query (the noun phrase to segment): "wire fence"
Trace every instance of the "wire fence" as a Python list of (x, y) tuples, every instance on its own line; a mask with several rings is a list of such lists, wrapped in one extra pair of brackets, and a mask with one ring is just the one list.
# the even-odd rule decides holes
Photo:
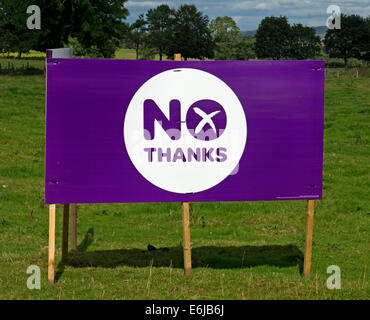
[(45, 59), (41, 57), (42, 58), (27, 58), (23, 59), (7, 58), (0, 58), (0, 74), (11, 74), (15, 75), (30, 74), (45, 74), (46, 67), (45, 64)]
[[(11, 74), (15, 75), (30, 74), (45, 74), (46, 70), (45, 61), (45, 57), (27, 57), (19, 59), (14, 57), (8, 57), (0, 56), (0, 74)], [(344, 78), (370, 78), (370, 66), (362, 66), (360, 67), (351, 67), (331, 68), (325, 67), (325, 79)]]

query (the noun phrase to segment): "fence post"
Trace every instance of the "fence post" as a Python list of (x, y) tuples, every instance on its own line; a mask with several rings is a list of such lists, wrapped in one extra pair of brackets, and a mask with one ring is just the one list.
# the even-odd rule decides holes
[(182, 202), (182, 208), (183, 230), (183, 244), (184, 266), (184, 274), (187, 275), (191, 275), (192, 273), (191, 249), (190, 228), (190, 209), (189, 204), (188, 202), (184, 202), (183, 204)]
[(54, 280), (55, 258), (55, 224), (56, 208), (56, 204), (50, 204), (49, 207), (49, 235), (48, 256), (48, 282), (50, 285), (54, 284)]
[(69, 204), (64, 204), (63, 223), (62, 243), (62, 262), (66, 262), (68, 257), (68, 245), (69, 225)]
[(71, 206), (71, 250), (76, 250), (77, 248), (77, 206), (78, 205), (74, 204), (69, 205)]
[(314, 209), (314, 200), (308, 200), (307, 203), (307, 213), (306, 234), (305, 248), (304, 259), (304, 272), (303, 272), (305, 276), (309, 276), (311, 271), (312, 246), (313, 231)]

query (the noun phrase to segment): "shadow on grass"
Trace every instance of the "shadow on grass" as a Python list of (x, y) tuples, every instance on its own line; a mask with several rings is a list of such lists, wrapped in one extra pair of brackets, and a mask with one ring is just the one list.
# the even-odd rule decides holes
[[(94, 233), (94, 229), (90, 228), (87, 232), (83, 240), (77, 247), (77, 251), (75, 251), (69, 252), (68, 260), (77, 252), (81, 253), (86, 251), (93, 241)], [(65, 266), (69, 262), (60, 262), (57, 267), (56, 273), (55, 276), (55, 283), (59, 280), (61, 276), (64, 272)]]
[[(263, 265), (267, 265), (281, 267), (290, 267), (298, 265), (301, 273), (303, 269), (303, 254), (296, 245), (287, 245), (241, 246), (210, 246), (196, 247), (192, 249), (192, 268), (203, 267), (218, 269), (229, 268), (245, 268)], [(69, 252), (68, 262), (59, 264), (56, 276), (56, 282), (60, 277), (64, 271), (65, 265), (81, 268), (86, 267), (94, 267), (113, 268), (123, 265), (135, 267), (148, 267), (152, 262), (154, 267), (164, 267), (183, 268), (183, 250), (180, 246), (154, 250), (150, 252), (144, 249), (135, 248), (127, 249), (87, 251), (86, 250), (93, 240), (93, 229), (90, 229), (76, 251)]]

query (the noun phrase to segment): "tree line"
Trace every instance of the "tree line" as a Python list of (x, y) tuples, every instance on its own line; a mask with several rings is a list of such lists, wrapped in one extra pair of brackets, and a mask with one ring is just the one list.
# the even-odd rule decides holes
[(319, 37), (315, 35), (314, 29), (300, 25), (290, 26), (286, 17), (268, 17), (262, 20), (255, 37), (243, 35), (234, 20), (230, 17), (218, 17), (210, 22), (207, 16), (198, 11), (194, 5), (181, 5), (178, 10), (171, 9), (168, 5), (161, 5), (154, 9), (150, 9), (145, 15), (143, 14), (130, 26), (128, 35), (125, 44), (136, 50), (136, 58), (139, 58), (141, 47), (143, 52), (142, 57), (146, 59), (147, 48), (153, 48), (158, 54), (161, 61), (164, 53), (170, 57), (176, 52), (180, 52), (185, 60), (189, 58), (199, 59), (234, 60), (246, 60), (256, 58), (265, 58), (280, 59), (284, 58), (303, 59), (312, 58), (320, 54), (321, 48), (321, 42)]
[(262, 20), (257, 30), (256, 37), (255, 53), (258, 58), (287, 59), (307, 59), (319, 56), (322, 49), (331, 58), (343, 58), (346, 66), (349, 58), (355, 58), (369, 62), (370, 60), (370, 17), (364, 18), (357, 15), (347, 15), (341, 14), (341, 29), (328, 29), (322, 42), (318, 36), (316, 36), (313, 28), (305, 27), (300, 24), (289, 25), (286, 17), (267, 17)]
[[(152, 59), (157, 54), (161, 60), (166, 56), (171, 58), (176, 53), (181, 53), (185, 60), (190, 59), (242, 60), (255, 59), (312, 59), (322, 56), (324, 51), (331, 58), (343, 58), (346, 65), (349, 58), (357, 58), (368, 62), (370, 58), (370, 17), (364, 18), (357, 15), (341, 15), (341, 29), (328, 30), (323, 41), (315, 33), (315, 29), (298, 24), (290, 25), (286, 17), (267, 17), (262, 20), (254, 37), (243, 35), (236, 23), (231, 17), (218, 17), (212, 20), (193, 5), (181, 5), (178, 9), (174, 9), (165, 4), (156, 7), (139, 16), (137, 20), (131, 24), (124, 22), (129, 13), (125, 5), (125, 0), (0, 0), (0, 52), (19, 52), (18, 56), (32, 49), (42, 51), (46, 49), (73, 45), (76, 56), (104, 57), (108, 58), (113, 57), (117, 48), (122, 45), (136, 50), (136, 58)], [(27, 30), (26, 25), (27, 16), (26, 9), (30, 4), (39, 5), (42, 13), (42, 30)]]
[[(81, 48), (88, 53), (92, 53), (101, 57), (112, 57), (118, 47), (123, 34), (127, 32), (127, 27), (124, 21), (129, 14), (128, 10), (124, 6), (126, 0), (13, 0), (0, 0), (0, 52), (18, 52), (18, 56), (31, 50), (31, 49), (44, 52), (48, 49), (61, 47), (77, 42)], [(31, 30), (27, 29), (26, 22), (29, 15), (25, 12), (30, 5), (36, 5), (40, 7), (41, 11), (41, 30)]]

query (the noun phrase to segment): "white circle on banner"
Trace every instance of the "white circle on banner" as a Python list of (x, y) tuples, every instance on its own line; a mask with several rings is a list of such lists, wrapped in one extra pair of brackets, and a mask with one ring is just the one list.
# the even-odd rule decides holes
[[(156, 186), (167, 191), (178, 193), (196, 193), (212, 188), (229, 176), (237, 166), (244, 151), (247, 135), (247, 123), (243, 108), (237, 96), (227, 84), (217, 77), (207, 72), (191, 68), (179, 68), (165, 71), (154, 76), (145, 82), (136, 92), (130, 102), (125, 116), (123, 132), (126, 149), (133, 164), (143, 177)], [(164, 123), (169, 121), (180, 130), (169, 130)], [(161, 114), (166, 117), (165, 121), (159, 121), (153, 114)], [(170, 113), (170, 104), (178, 111)], [(209, 138), (200, 135), (205, 132)], [(144, 102), (146, 106), (144, 115)], [(152, 128), (152, 132), (146, 129)]]

